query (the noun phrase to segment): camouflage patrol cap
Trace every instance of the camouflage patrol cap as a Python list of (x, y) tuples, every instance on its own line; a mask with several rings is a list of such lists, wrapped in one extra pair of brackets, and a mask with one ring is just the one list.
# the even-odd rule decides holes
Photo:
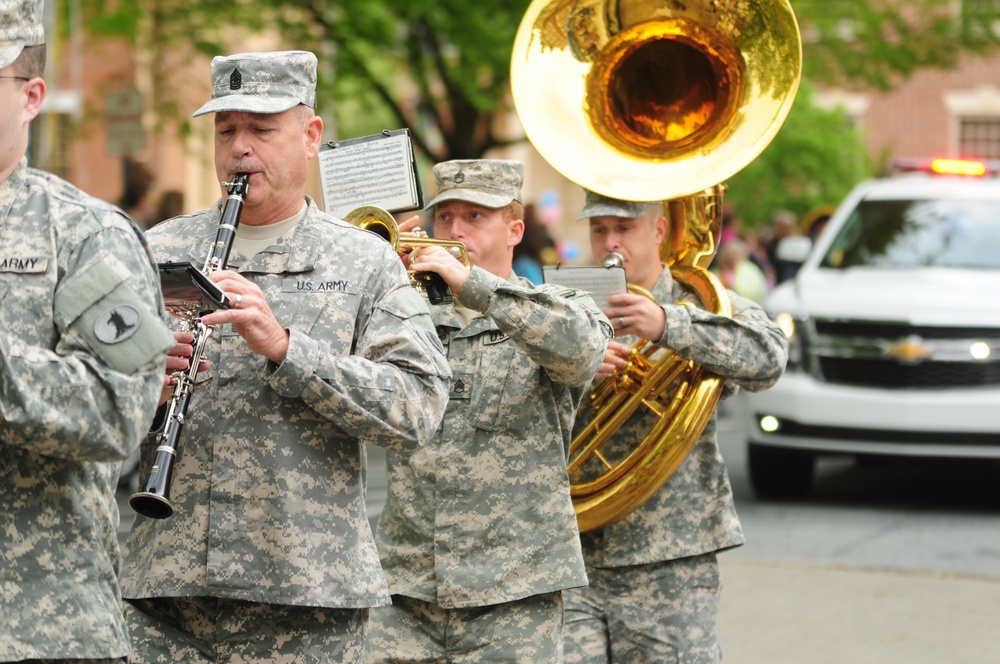
[(24, 47), (44, 44), (44, 30), (42, 18), (43, 8), (43, 0), (0, 0), (0, 68), (4, 68), (12, 64), (21, 53)]
[(317, 59), (313, 53), (306, 51), (284, 51), (280, 52), (251, 52), (213, 58), (211, 65), (213, 91), (211, 100), (196, 111), (193, 117), (215, 112), (232, 111), (269, 114), (282, 112), (301, 104), (315, 108)]
[(462, 200), (493, 209), (504, 207), (515, 200), (520, 202), (524, 171), (523, 162), (512, 160), (476, 159), (478, 160), (454, 160), (440, 163), (434, 166), (433, 173), (437, 189), (436, 195), (424, 208), (429, 209), (442, 202), (449, 200)]
[(643, 215), (654, 202), (639, 202), (619, 200), (612, 198), (587, 190), (585, 205), (578, 217), (577, 221), (597, 217), (607, 216), (627, 218), (637, 218)]

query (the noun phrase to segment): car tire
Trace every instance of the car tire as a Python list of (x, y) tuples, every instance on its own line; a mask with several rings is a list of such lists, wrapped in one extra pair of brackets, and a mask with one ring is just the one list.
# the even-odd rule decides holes
[(786, 500), (802, 498), (807, 494), (811, 486), (815, 472), (815, 457), (812, 453), (757, 444), (749, 442), (748, 451), (748, 461), (751, 484), (757, 496), (763, 499)]

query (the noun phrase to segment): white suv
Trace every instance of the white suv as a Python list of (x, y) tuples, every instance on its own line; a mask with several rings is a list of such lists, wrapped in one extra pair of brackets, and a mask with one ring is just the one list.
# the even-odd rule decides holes
[[(926, 457), (1000, 458), (1000, 180), (988, 165), (983, 176), (953, 176), (917, 171), (860, 184), (835, 211), (794, 278), (774, 289), (765, 307), (790, 336), (790, 357), (786, 372), (773, 389), (746, 395), (749, 434), (748, 467), (755, 492), (766, 498), (792, 498), (804, 495), (812, 483), (816, 454), (833, 453)], [(795, 251), (791, 242), (781, 250)]]

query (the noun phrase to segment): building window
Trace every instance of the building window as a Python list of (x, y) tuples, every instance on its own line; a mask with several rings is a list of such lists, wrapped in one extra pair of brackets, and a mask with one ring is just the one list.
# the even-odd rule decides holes
[(992, 117), (964, 117), (960, 119), (959, 132), (959, 152), (961, 156), (988, 159), (1000, 159), (1000, 116)]
[(29, 166), (44, 170), (66, 179), (70, 179), (70, 156), (69, 152), (71, 141), (72, 115), (64, 113), (47, 112), (39, 115), (29, 125), (29, 142), (27, 156)]

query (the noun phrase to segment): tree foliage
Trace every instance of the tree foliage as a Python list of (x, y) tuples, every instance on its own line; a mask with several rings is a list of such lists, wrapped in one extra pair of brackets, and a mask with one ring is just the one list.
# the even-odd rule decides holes
[(780, 209), (787, 209), (800, 218), (814, 209), (839, 202), (855, 184), (872, 174), (871, 166), (865, 151), (861, 134), (841, 109), (826, 110), (813, 105), (811, 84), (803, 83), (785, 123), (772, 142), (754, 161), (727, 181), (728, 189), (726, 199), (739, 213), (745, 226), (751, 228), (769, 224), (773, 213)]
[[(322, 63), (319, 93), (321, 104), (332, 105), (342, 138), (377, 131), (389, 125), (411, 127), (417, 147), (432, 160), (477, 157), (505, 142), (495, 131), (497, 117), (511, 110), (507, 90), (512, 45), (520, 20), (529, 5), (528, 0), (381, 0), (82, 0), (89, 31), (107, 35), (135, 36), (153, 51), (152, 63), (168, 62), (157, 54), (195, 51), (210, 55), (233, 52), (248, 34), (270, 33), (286, 47), (317, 51)], [(989, 3), (957, 3), (947, 0), (796, 0), (793, 4), (803, 37), (804, 77), (816, 83), (887, 88), (922, 67), (952, 67), (961, 52), (984, 53), (998, 44), (993, 14), (975, 14), (975, 8)]]
[(995, 51), (1000, 43), (1000, 12), (995, 2), (968, 0), (957, 2), (950, 0), (793, 0), (792, 5), (798, 20), (803, 39), (804, 77), (818, 84), (852, 87), (865, 87), (888, 90), (918, 70), (926, 68), (948, 69), (954, 67), (963, 53), (983, 55)]
[(271, 34), (280, 47), (313, 50), (320, 58), (318, 97), (321, 108), (333, 108), (340, 139), (404, 125), (412, 130), (417, 148), (433, 160), (478, 156), (505, 143), (495, 130), (497, 115), (508, 110), (507, 91), (512, 43), (520, 18), (527, 6), (526, 0), (474, 2), (451, 0), (252, 0), (84, 0), (89, 31), (107, 35), (136, 35), (138, 43), (154, 52), (153, 64), (166, 62), (162, 54), (180, 51), (216, 55), (240, 51), (241, 36)]
[[(514, 36), (530, 0), (380, 0), (80, 0), (89, 33), (133, 38), (150, 51), (159, 98), (153, 101), (163, 114), (173, 114), (183, 123), (188, 114), (176, 111), (180, 87), (169, 80), (173, 54), (196, 52), (213, 55), (251, 49), (242, 46), (251, 36), (269, 34), (280, 47), (314, 50), (320, 58), (319, 108), (333, 110), (332, 138), (347, 138), (398, 127), (410, 127), (418, 151), (428, 161), (479, 157), (508, 140), (496, 131), (510, 111), (509, 66)], [(952, 67), (962, 52), (986, 53), (998, 45), (995, 3), (945, 0), (793, 0), (803, 40), (803, 79), (820, 85), (888, 89), (922, 67)], [(776, 140), (756, 162), (732, 179), (731, 198), (738, 199), (747, 218), (782, 206), (802, 214), (814, 204), (833, 202), (867, 170), (859, 140), (842, 115), (812, 109), (809, 94), (803, 94)]]

